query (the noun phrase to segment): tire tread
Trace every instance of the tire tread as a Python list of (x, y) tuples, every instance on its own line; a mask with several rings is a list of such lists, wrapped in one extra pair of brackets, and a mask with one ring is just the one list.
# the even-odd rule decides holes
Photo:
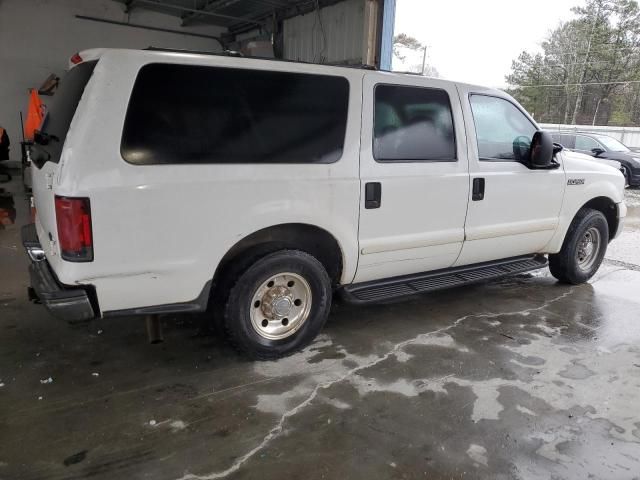
[(605, 217), (600, 211), (588, 208), (581, 208), (574, 218), (567, 232), (561, 249), (559, 253), (549, 255), (549, 268), (552, 275), (558, 280), (563, 283), (577, 285), (586, 282), (600, 266), (602, 259), (595, 265), (592, 272), (586, 275), (582, 272), (578, 271), (578, 268), (574, 261), (573, 250), (573, 243), (578, 232), (582, 230), (589, 224), (595, 221), (602, 222), (604, 233), (602, 240), (604, 242), (608, 241), (608, 225)]
[[(239, 334), (233, 323), (238, 320), (234, 318), (231, 312), (232, 307), (231, 303), (246, 279), (246, 275), (258, 262), (265, 262), (272, 258), (285, 254), (292, 260), (297, 259), (312, 262), (315, 266), (318, 274), (322, 277), (320, 281), (328, 287), (326, 298), (320, 298), (320, 306), (325, 308), (326, 314), (320, 325), (315, 326), (319, 329), (324, 325), (332, 301), (331, 281), (325, 268), (318, 259), (306, 252), (299, 250), (286, 249), (271, 253), (256, 259), (252, 265), (235, 278), (226, 298), (226, 303), (224, 307), (224, 329), (225, 335), (231, 346), (241, 354), (254, 360), (265, 361), (278, 359), (296, 353), (297, 348), (286, 350), (257, 348), (246, 338)], [(303, 333), (302, 329), (297, 333)]]

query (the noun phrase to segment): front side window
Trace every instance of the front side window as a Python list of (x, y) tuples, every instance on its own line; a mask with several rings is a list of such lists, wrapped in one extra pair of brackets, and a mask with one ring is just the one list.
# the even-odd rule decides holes
[(455, 138), (451, 106), (448, 95), (444, 90), (428, 88), (391, 85), (378, 85), (375, 89), (374, 129), (373, 148), (374, 158), (378, 161), (456, 161)]
[(125, 120), (121, 148), (122, 157), (132, 164), (275, 163), (333, 163), (341, 157), (344, 145), (348, 111), (349, 83), (344, 77), (257, 70), (171, 64), (148, 64), (140, 70), (132, 92)]
[(589, 137), (578, 135), (575, 142), (575, 149), (585, 151), (590, 151), (595, 148), (601, 148), (597, 141)]
[(478, 149), (480, 160), (514, 161), (523, 161), (526, 157), (526, 152), (530, 145), (533, 135), (537, 130), (533, 123), (512, 103), (502, 98), (475, 94), (470, 96), (470, 100), (476, 131)]

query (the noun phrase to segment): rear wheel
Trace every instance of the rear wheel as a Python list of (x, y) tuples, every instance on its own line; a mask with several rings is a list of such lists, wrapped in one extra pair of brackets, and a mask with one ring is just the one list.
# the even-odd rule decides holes
[(609, 238), (609, 232), (607, 220), (600, 211), (585, 208), (580, 210), (572, 222), (564, 241), (561, 251), (557, 254), (549, 255), (549, 265), (552, 275), (561, 282), (573, 284), (580, 284), (589, 280), (597, 271), (604, 258)]
[(297, 250), (284, 250), (267, 255), (257, 260), (238, 277), (229, 294), (224, 313), (224, 326), (229, 338), (234, 346), (244, 354), (254, 359), (273, 359), (290, 354), (309, 344), (321, 330), (328, 316), (332, 297), (331, 282), (323, 265), (311, 255)]

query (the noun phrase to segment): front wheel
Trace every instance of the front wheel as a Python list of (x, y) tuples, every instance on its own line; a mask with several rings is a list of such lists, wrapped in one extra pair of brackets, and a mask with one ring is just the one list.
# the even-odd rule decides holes
[(604, 258), (609, 238), (609, 232), (607, 220), (600, 211), (585, 208), (580, 210), (572, 222), (564, 241), (561, 251), (557, 254), (549, 255), (549, 265), (552, 275), (561, 282), (577, 285), (588, 281), (597, 271)]
[(225, 329), (233, 345), (242, 353), (253, 359), (264, 360), (273, 359), (290, 354), (309, 344), (321, 330), (329, 314), (332, 295), (331, 282), (323, 265), (311, 255), (297, 250), (282, 250), (268, 255), (258, 260), (240, 275), (230, 292), (225, 309), (224, 319)]

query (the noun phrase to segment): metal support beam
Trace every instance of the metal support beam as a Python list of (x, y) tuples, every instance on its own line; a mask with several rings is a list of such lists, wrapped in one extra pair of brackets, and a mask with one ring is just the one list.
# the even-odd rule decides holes
[(220, 37), (209, 35), (178, 30), (170, 29), (135, 23), (128, 22), (124, 22), (96, 17), (79, 15), (75, 15), (75, 18), (91, 21), (110, 24), (127, 27), (136, 28), (182, 35), (211, 39), (217, 41), (223, 50), (226, 48), (224, 43)]
[[(217, 10), (224, 8), (239, 2), (241, 0), (209, 0), (199, 9), (203, 12), (213, 13)], [(182, 26), (185, 26), (195, 19), (201, 16), (202, 13), (190, 12), (186, 12), (182, 17)]]
[[(316, 9), (316, 2), (313, 0), (307, 0), (306, 2), (298, 4), (294, 4), (277, 8), (270, 12), (264, 14), (260, 16), (254, 17), (256, 20), (265, 22), (269, 20), (276, 23), (297, 16), (306, 14), (312, 12)], [(256, 28), (249, 25), (239, 23), (229, 27), (229, 31), (233, 36)], [(318, 4), (321, 9), (344, 1), (345, 0), (318, 0)]]
[(243, 22), (258, 25), (262, 25), (262, 23), (248, 18), (233, 16), (197, 9), (185, 7), (178, 5), (170, 4), (155, 0), (135, 0), (134, 3), (152, 6), (159, 8), (171, 9), (183, 12), (198, 13), (196, 14), (210, 16), (224, 19), (233, 20), (237, 22)]
[(384, 0), (383, 8), (382, 29), (380, 44), (380, 70), (391, 70), (392, 65), (393, 43), (395, 22), (396, 0)]

